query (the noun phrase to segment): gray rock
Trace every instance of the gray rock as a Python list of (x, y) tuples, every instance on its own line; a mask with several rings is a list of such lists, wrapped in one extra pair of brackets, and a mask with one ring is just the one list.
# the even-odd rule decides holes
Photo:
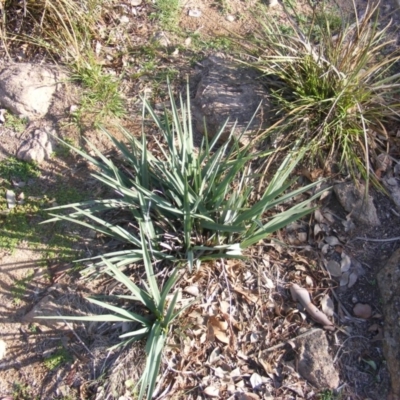
[[(195, 98), (191, 105), (196, 129), (199, 133), (204, 134), (204, 117), (206, 121), (208, 136), (213, 137), (229, 117), (227, 128), (221, 138), (225, 141), (233, 125), (237, 122), (235, 133), (238, 137), (244, 131), (254, 116), (253, 120), (246, 133), (241, 140), (242, 144), (247, 144), (254, 134), (266, 127), (267, 117), (270, 107), (270, 98), (266, 89), (259, 80), (260, 76), (257, 71), (234, 63), (217, 56), (212, 56), (202, 62), (203, 68), (200, 81), (197, 87)], [(254, 115), (261, 101), (262, 105), (255, 116)]]
[(59, 74), (54, 67), (50, 67), (26, 63), (11, 64), (0, 70), (0, 105), (8, 109), (16, 115), (21, 115), (30, 119), (36, 119), (42, 117), (47, 113), (52, 101), (53, 94), (55, 93)]
[(40, 164), (45, 159), (49, 159), (53, 151), (53, 147), (48, 134), (45, 130), (36, 129), (29, 138), (23, 141), (17, 152), (16, 157), (19, 159), (30, 162), (34, 161)]
[(389, 371), (391, 376), (392, 390), (392, 399), (400, 399), (400, 249), (394, 252), (389, 260), (386, 264), (380, 271), (377, 276), (378, 283), (383, 304), (384, 320), (384, 334), (383, 349)]
[(385, 177), (382, 179), (382, 183), (389, 193), (398, 210), (400, 210), (400, 180), (399, 178), (391, 177)]
[(318, 389), (334, 389), (338, 387), (339, 383), (339, 376), (333, 365), (333, 360), (331, 356), (328, 352), (329, 347), (325, 332), (320, 329), (314, 329), (305, 335), (301, 335), (296, 339), (294, 340), (297, 350), (297, 363), (298, 373)]
[(365, 197), (365, 186), (361, 184), (356, 185), (352, 182), (348, 182), (335, 185), (333, 189), (337, 198), (345, 210), (350, 213), (352, 218), (361, 223), (373, 226), (378, 226), (381, 224), (372, 198), (370, 194)]
[(43, 327), (52, 328), (56, 328), (59, 330), (67, 329), (66, 324), (59, 320), (51, 320), (41, 319), (41, 317), (53, 316), (57, 316), (60, 311), (60, 306), (57, 302), (57, 299), (50, 294), (41, 299), (33, 308), (32, 310), (22, 317), (21, 322), (27, 323), (31, 323), (40, 324), (43, 329)]

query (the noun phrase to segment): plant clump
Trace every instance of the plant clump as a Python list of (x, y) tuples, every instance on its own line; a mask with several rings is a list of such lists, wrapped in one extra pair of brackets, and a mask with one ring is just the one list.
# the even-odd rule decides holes
[[(287, 192), (293, 183), (288, 177), (303, 154), (289, 154), (278, 169), (259, 200), (251, 203), (251, 193), (259, 176), (252, 169), (252, 161), (258, 156), (249, 153), (249, 146), (241, 148), (232, 130), (226, 143), (217, 149), (217, 143), (226, 128), (226, 123), (209, 143), (206, 136), (198, 150), (194, 145), (190, 110), (189, 91), (186, 105), (181, 98), (180, 112), (170, 90), (171, 104), (171, 114), (168, 110), (160, 119), (145, 100), (144, 104), (161, 134), (150, 151), (144, 133), (141, 142), (125, 130), (126, 142), (119, 141), (105, 131), (119, 150), (123, 159), (123, 165), (119, 166), (91, 146), (98, 158), (93, 158), (83, 151), (65, 143), (96, 166), (101, 171), (93, 176), (114, 190), (118, 198), (77, 203), (49, 209), (53, 211), (73, 209), (69, 214), (51, 214), (55, 217), (47, 222), (63, 219), (75, 222), (134, 246), (131, 250), (124, 253), (109, 253), (103, 256), (120, 267), (142, 259), (139, 230), (139, 223), (145, 223), (154, 256), (177, 261), (186, 259), (191, 270), (195, 261), (222, 257), (241, 257), (243, 250), (265, 238), (284, 226), (312, 211), (309, 207), (310, 198), (280, 212), (276, 212), (276, 207), (309, 190), (314, 184)], [(118, 210), (127, 212), (129, 223), (122, 226), (115, 226), (98, 215), (106, 210)], [(267, 154), (259, 153), (258, 157), (263, 158)]]
[[(122, 346), (145, 338), (146, 365), (140, 383), (139, 399), (152, 398), (164, 348), (173, 322), (186, 307), (178, 305), (179, 290), (175, 286), (188, 265), (190, 271), (203, 260), (218, 258), (244, 258), (243, 251), (281, 228), (313, 211), (310, 203), (319, 193), (293, 205), (292, 199), (315, 187), (315, 183), (290, 191), (293, 183), (289, 176), (303, 154), (299, 152), (290, 154), (272, 176), (267, 187), (258, 200), (251, 200), (253, 187), (259, 176), (252, 167), (255, 157), (266, 157), (265, 153), (249, 154), (249, 147), (240, 147), (232, 129), (227, 143), (218, 147), (217, 143), (226, 128), (227, 122), (210, 142), (206, 135), (199, 149), (194, 144), (188, 86), (186, 103), (181, 97), (179, 109), (169, 87), (170, 107), (160, 118), (145, 100), (142, 116), (148, 111), (159, 132), (153, 143), (149, 144), (143, 131), (141, 141), (124, 129), (125, 141), (120, 141), (105, 131), (120, 152), (122, 162), (115, 162), (101, 153), (92, 145), (96, 158), (66, 142), (62, 142), (85, 158), (97, 167), (95, 178), (115, 191), (116, 198), (83, 202), (50, 208), (53, 218), (45, 222), (69, 221), (94, 230), (125, 244), (125, 248), (91, 258), (86, 274), (97, 270), (110, 276), (123, 285), (129, 293), (112, 297), (118, 304), (92, 298), (87, 300), (113, 313), (79, 317), (69, 316), (63, 317), (57, 316), (45, 318), (87, 321), (130, 322), (135, 329), (120, 336)], [(144, 266), (144, 277), (131, 279), (124, 271), (131, 264)], [(119, 221), (114, 223), (106, 216), (113, 213), (119, 215)], [(134, 304), (145, 308), (140, 312), (130, 310)], [(163, 276), (163, 285), (158, 284), (157, 276)]]
[[(369, 5), (361, 16), (356, 16), (356, 22), (352, 24), (344, 24), (336, 33), (331, 30), (332, 23), (328, 14), (321, 13), (315, 5), (309, 3), (313, 15), (308, 31), (303, 31), (286, 9), (292, 30), (288, 33), (284, 33), (272, 16), (264, 14), (260, 19), (260, 26), (255, 35), (255, 40), (243, 43), (247, 53), (254, 57), (250, 63), (263, 73), (272, 91), (276, 104), (276, 114), (279, 120), (273, 127), (273, 131), (282, 139), (281, 145), (298, 139), (310, 149), (312, 160), (324, 160), (324, 168), (327, 162), (338, 165), (343, 172), (349, 173), (355, 178), (361, 176), (368, 181), (371, 176), (371, 164), (381, 152), (388, 153), (390, 140), (386, 127), (389, 122), (399, 117), (400, 104), (398, 95), (399, 87), (399, 74), (393, 72), (400, 55), (393, 49), (393, 42), (387, 36), (390, 25), (380, 28), (377, 18), (379, 4)], [(313, 41), (317, 32), (317, 42)]]

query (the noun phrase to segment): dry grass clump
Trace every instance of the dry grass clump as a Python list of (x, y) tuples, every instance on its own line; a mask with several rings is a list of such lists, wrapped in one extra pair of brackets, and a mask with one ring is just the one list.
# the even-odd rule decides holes
[[(358, 16), (353, 24), (347, 24), (340, 28), (337, 34), (333, 34), (328, 13), (323, 19), (317, 7), (309, 3), (313, 17), (307, 33), (301, 30), (295, 19), (288, 13), (291, 29), (283, 29), (271, 15), (264, 14), (260, 19), (260, 27), (255, 35), (255, 39), (244, 44), (245, 49), (254, 57), (251, 64), (264, 73), (276, 101), (276, 111), (279, 121), (274, 127), (275, 133), (284, 137), (284, 142), (289, 143), (299, 139), (311, 149), (310, 155), (313, 160), (322, 160), (337, 163), (343, 172), (350, 173), (355, 179), (362, 175), (368, 182), (372, 170), (371, 163), (381, 152), (388, 152), (390, 140), (386, 127), (390, 121), (400, 116), (399, 89), (399, 80), (400, 74), (396, 73), (396, 64), (399, 59), (398, 51), (394, 51), (393, 41), (388, 38), (389, 24), (381, 28), (377, 20), (378, 4), (368, 6), (362, 16)], [(318, 43), (312, 41), (318, 31)]]
[(109, 117), (121, 117), (125, 114), (124, 103), (119, 88), (119, 80), (104, 71), (102, 66), (103, 62), (96, 57), (95, 44), (103, 39), (98, 36), (105, 24), (103, 18), (105, 0), (91, 0), (81, 1), (63, 0), (41, 1), (28, 0), (23, 2), (12, 0), (5, 2), (2, 21), (0, 23), (0, 38), (9, 57), (14, 56), (24, 59), (33, 60), (39, 55), (41, 59), (46, 55), (51, 57), (54, 61), (66, 64), (73, 72), (72, 79), (80, 83), (84, 90), (79, 109), (72, 114), (73, 120), (79, 127), (87, 123), (97, 126)]
[(35, 53), (38, 48), (45, 49), (58, 60), (79, 62), (83, 57), (85, 52), (90, 46), (90, 41), (95, 34), (97, 25), (100, 15), (102, 0), (91, 0), (80, 2), (69, 0), (38, 1), (34, 0), (17, 1), (13, 0), (5, 0), (0, 27), (2, 40), (9, 45), (20, 44), (26, 57)]

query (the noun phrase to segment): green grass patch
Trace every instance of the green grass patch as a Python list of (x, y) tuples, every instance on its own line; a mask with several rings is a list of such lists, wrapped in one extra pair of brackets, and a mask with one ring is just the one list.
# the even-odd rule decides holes
[[(88, 197), (86, 193), (73, 186), (65, 186), (63, 176), (59, 176), (57, 182), (53, 184), (50, 190), (43, 195), (37, 181), (40, 175), (39, 168), (35, 164), (27, 163), (13, 158), (9, 158), (0, 162), (0, 175), (6, 179), (0, 191), (0, 248), (12, 254), (24, 240), (32, 247), (42, 252), (42, 259), (49, 259), (54, 258), (65, 260), (75, 259), (80, 253), (72, 248), (80, 240), (79, 232), (73, 233), (68, 223), (56, 223), (51, 226), (39, 225), (47, 216), (45, 209), (55, 202), (60, 205), (78, 202)], [(6, 198), (6, 189), (12, 187), (17, 197), (22, 191), (25, 195), (24, 204), (17, 204), (13, 209), (8, 209)], [(32, 180), (28, 185), (21, 188), (13, 188), (11, 184), (11, 180), (24, 181)]]
[(14, 304), (18, 306), (20, 305), (23, 298), (26, 294), (27, 287), (28, 285), (31, 281), (34, 275), (34, 271), (33, 270), (29, 270), (26, 275), (26, 276), (14, 282), (14, 283), (11, 289), (11, 292), (13, 299)]
[(27, 118), (21, 118), (12, 114), (13, 113), (7, 112), (6, 111), (5, 120), (5, 126), (12, 129), (17, 132), (21, 133), (25, 130), (28, 124), (28, 122)]
[(161, 27), (162, 28), (168, 31), (177, 31), (178, 29), (179, 18), (182, 6), (182, 0), (157, 0), (154, 2), (155, 12), (150, 15), (151, 18), (158, 21)]
[(57, 145), (57, 146), (53, 154), (56, 157), (66, 158), (67, 157), (71, 154), (71, 150), (68, 144), (71, 145), (75, 145), (75, 143), (73, 139), (68, 138), (64, 138), (64, 141), (66, 144), (61, 143)]
[(14, 179), (21, 181), (26, 181), (32, 178), (36, 178), (40, 176), (40, 170), (37, 164), (33, 163), (29, 163), (24, 161), (19, 160), (14, 157), (10, 157), (0, 162), (0, 177), (10, 182)]
[(74, 359), (73, 358), (70, 354), (64, 347), (60, 347), (51, 355), (47, 358), (43, 362), (45, 366), (49, 371), (53, 371), (55, 370), (62, 365), (72, 361)]
[(13, 400), (40, 400), (40, 396), (32, 396), (29, 386), (26, 384), (15, 382), (13, 385), (13, 389), (12, 396)]
[(119, 80), (115, 77), (103, 72), (102, 67), (96, 62), (92, 56), (88, 57), (89, 62), (84, 65), (76, 64), (74, 68), (75, 70), (72, 79), (81, 83), (84, 90), (77, 110), (72, 113), (72, 118), (79, 126), (86, 122), (93, 123), (96, 128), (110, 118), (120, 118), (126, 115), (125, 111), (124, 102), (120, 92)]
[(195, 34), (190, 35), (192, 42), (193, 48), (205, 51), (209, 50), (222, 51), (226, 51), (233, 50), (234, 42), (229, 38), (225, 36), (220, 36), (205, 38), (199, 34), (195, 33)]

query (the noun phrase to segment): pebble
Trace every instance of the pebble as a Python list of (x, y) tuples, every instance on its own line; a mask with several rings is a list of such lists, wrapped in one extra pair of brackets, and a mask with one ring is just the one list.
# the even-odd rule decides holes
[(142, 1), (143, 0), (131, 0), (130, 3), (130, 5), (136, 7), (134, 6), (138, 6), (141, 5)]
[(119, 19), (121, 24), (126, 24), (130, 22), (130, 20), (128, 16), (124, 15), (119, 18), (121, 19)]
[(372, 309), (370, 305), (361, 303), (357, 303), (353, 309), (353, 312), (355, 316), (360, 318), (367, 319), (371, 317), (372, 313)]
[(201, 17), (202, 14), (200, 10), (198, 9), (190, 9), (188, 13), (189, 16), (192, 17), (197, 18)]
[(235, 17), (232, 15), (228, 15), (224, 18), (229, 22), (231, 22), (235, 21)]

